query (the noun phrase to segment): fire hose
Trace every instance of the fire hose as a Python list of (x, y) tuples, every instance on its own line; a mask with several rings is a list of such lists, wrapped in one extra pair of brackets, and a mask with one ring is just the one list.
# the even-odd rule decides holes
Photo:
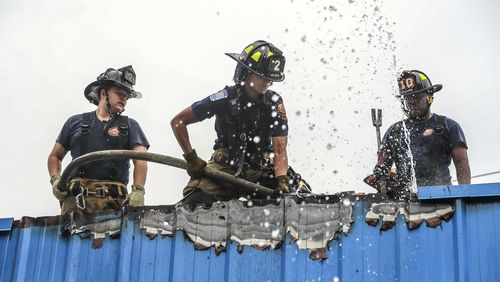
[[(140, 160), (162, 164), (175, 167), (182, 169), (186, 169), (186, 161), (176, 158), (159, 154), (147, 152), (138, 152), (130, 150), (105, 150), (88, 153), (73, 160), (64, 170), (61, 176), (60, 187), (60, 191), (67, 191), (67, 183), (70, 176), (74, 170), (83, 165), (100, 160), (111, 159), (129, 159)], [(270, 195), (274, 194), (274, 190), (245, 180), (224, 172), (215, 170), (205, 167), (203, 170), (203, 175), (209, 178), (236, 186), (248, 193), (255, 193), (261, 195)]]

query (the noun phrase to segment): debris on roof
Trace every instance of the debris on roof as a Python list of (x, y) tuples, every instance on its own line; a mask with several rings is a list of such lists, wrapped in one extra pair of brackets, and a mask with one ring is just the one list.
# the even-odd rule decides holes
[(414, 229), (420, 226), (425, 219), (427, 226), (434, 228), (440, 224), (442, 219), (448, 221), (452, 216), (455, 210), (453, 205), (444, 203), (422, 203), (416, 202), (412, 203), (404, 202), (397, 202), (395, 203), (372, 203), (366, 214), (366, 223), (375, 227), (378, 224), (379, 218), (382, 218), (382, 224), (380, 230), (385, 231), (391, 229), (395, 224), (398, 215), (403, 215), (405, 218), (409, 229)]

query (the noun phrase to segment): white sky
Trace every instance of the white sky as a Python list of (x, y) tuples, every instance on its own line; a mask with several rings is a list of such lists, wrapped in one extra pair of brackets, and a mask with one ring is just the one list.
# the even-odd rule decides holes
[[(420, 69), (427, 73), (433, 82), (444, 84), (444, 89), (436, 95), (433, 110), (460, 122), (468, 140), (470, 161), (473, 175), (499, 170), (499, 97), (496, 85), (500, 60), (500, 3), (494, 0), (474, 1), (408, 1), (315, 0), (235, 1), (44, 1), (0, 0), (0, 75), (3, 109), (0, 113), (2, 138), (0, 170), (3, 195), (0, 199), (0, 217), (57, 215), (59, 211), (57, 200), (52, 196), (46, 164), (47, 157), (64, 122), (71, 115), (96, 109), (83, 97), (83, 88), (108, 67), (116, 68), (131, 64), (137, 72), (137, 89), (143, 93), (143, 100), (129, 100), (126, 113), (140, 123), (151, 144), (150, 151), (181, 158), (181, 151), (170, 129), (169, 121), (178, 112), (193, 102), (218, 91), (231, 82), (235, 64), (224, 52), (239, 52), (248, 44), (257, 39), (269, 40), (284, 51), (286, 58), (286, 81), (273, 86), (284, 98), (290, 122), (289, 151), (291, 165), (310, 182), (315, 192), (332, 193), (349, 190), (372, 192), (361, 180), (371, 171), (375, 161), (376, 143), (374, 128), (371, 124), (370, 107), (384, 109), (383, 130), (402, 117), (398, 102), (393, 96), (396, 92), (395, 78), (401, 69)], [(172, 204), (179, 200), (188, 176), (181, 170), (150, 163), (146, 197), (147, 205)], [(204, 159), (210, 157), (215, 136), (212, 119), (189, 127), (192, 145)], [(499, 174), (478, 179), (474, 182), (500, 182)], [(70, 161), (69, 153), (63, 165)]]

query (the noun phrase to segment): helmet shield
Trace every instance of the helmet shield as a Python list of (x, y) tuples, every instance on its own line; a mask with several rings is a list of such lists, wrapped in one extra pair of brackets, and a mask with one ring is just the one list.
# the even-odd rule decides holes
[(245, 69), (265, 79), (278, 82), (284, 80), (285, 76), (284, 74), (285, 58), (280, 50), (270, 43), (265, 41), (259, 40), (247, 46), (240, 54), (230, 53), (225, 54), (238, 62), (235, 72), (235, 81), (241, 80), (242, 71)]
[(92, 82), (85, 88), (84, 93), (85, 97), (93, 104), (98, 105), (99, 101), (99, 97), (98, 93), (101, 88), (105, 86), (116, 86), (126, 90), (129, 94), (128, 98), (141, 98), (142, 94), (134, 90), (133, 87), (136, 81), (136, 75), (131, 65), (117, 69), (109, 68), (103, 73), (98, 76), (96, 81)]

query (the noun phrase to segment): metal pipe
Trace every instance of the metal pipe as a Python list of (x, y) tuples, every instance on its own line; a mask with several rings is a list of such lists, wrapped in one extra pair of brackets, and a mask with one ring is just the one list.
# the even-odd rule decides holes
[(374, 125), (376, 129), (377, 141), (377, 146), (378, 150), (380, 149), (381, 141), (380, 127), (382, 126), (382, 109), (373, 109), (372, 107), (371, 112), (372, 117), (372, 121), (373, 127)]
[[(130, 150), (105, 150), (89, 153), (81, 156), (73, 160), (64, 170), (61, 176), (60, 187), (61, 191), (67, 191), (67, 185), (68, 179), (72, 172), (80, 166), (86, 164), (99, 160), (110, 159), (129, 159), (142, 160), (171, 166), (183, 169), (186, 169), (186, 161), (176, 158), (159, 154), (147, 152), (138, 152)], [(203, 172), (206, 177), (234, 185), (245, 190), (246, 192), (267, 195), (272, 195), (274, 190), (248, 181), (234, 176), (224, 172), (215, 170), (205, 167)]]

